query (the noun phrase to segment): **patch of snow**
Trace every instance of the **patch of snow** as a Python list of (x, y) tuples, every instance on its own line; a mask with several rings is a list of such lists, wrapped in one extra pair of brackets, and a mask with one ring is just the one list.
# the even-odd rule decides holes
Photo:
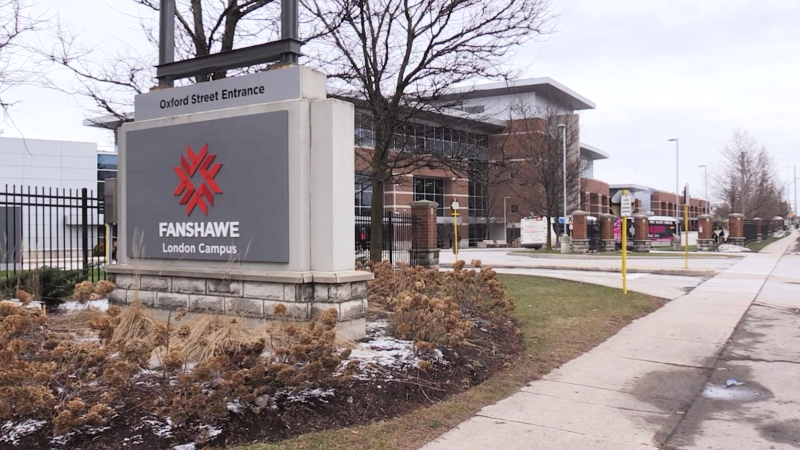
[[(319, 401), (325, 403), (329, 403), (326, 398), (335, 396), (335, 389), (328, 389), (317, 388), (309, 390), (308, 389), (299, 391), (286, 397), (287, 403), (310, 403), (313, 401)], [(276, 396), (280, 394), (280, 390), (276, 395)]]
[(59, 309), (66, 312), (79, 312), (79, 311), (92, 308), (101, 311), (107, 311), (109, 307), (109, 303), (108, 299), (100, 299), (98, 300), (90, 300), (83, 304), (77, 301), (67, 301), (63, 303), (59, 306)]
[(149, 426), (150, 430), (157, 436), (163, 438), (168, 438), (172, 437), (173, 423), (169, 417), (167, 417), (164, 422), (154, 418), (143, 419), (142, 422)]
[(201, 425), (200, 428), (206, 431), (208, 436), (208, 441), (212, 440), (221, 434), (222, 434), (223, 430), (220, 428), (216, 428), (206, 424), (207, 425)]
[(174, 450), (194, 450), (196, 449), (196, 445), (193, 441), (192, 443), (177, 445), (171, 448)]
[(247, 406), (239, 401), (240, 400), (235, 400), (231, 402), (228, 402), (226, 405), (227, 410), (230, 412), (238, 414), (242, 413), (246, 408)]
[(17, 423), (10, 421), (5, 422), (0, 428), (0, 442), (6, 442), (14, 445), (18, 444), (20, 438), (31, 434), (41, 428), (47, 422), (43, 420), (30, 419)]
[(140, 433), (139, 435), (135, 435), (130, 437), (127, 437), (123, 439), (123, 446), (134, 445), (139, 445), (143, 444), (143, 437)]
[(731, 244), (723, 244), (718, 247), (718, 251), (724, 253), (734, 253), (751, 252), (751, 250), (747, 248)]
[[(384, 321), (367, 322), (367, 335), (368, 341), (359, 343), (351, 351), (349, 358), (341, 363), (340, 371), (344, 369), (350, 361), (359, 361), (359, 373), (355, 375), (356, 379), (364, 380), (371, 379), (381, 372), (380, 368), (397, 370), (401, 371), (416, 367), (421, 358), (417, 355), (413, 341), (397, 339), (387, 335), (388, 322)], [(426, 358), (433, 362), (446, 364), (442, 352), (436, 349), (431, 357)], [(391, 379), (392, 375), (386, 375), (385, 379)]]

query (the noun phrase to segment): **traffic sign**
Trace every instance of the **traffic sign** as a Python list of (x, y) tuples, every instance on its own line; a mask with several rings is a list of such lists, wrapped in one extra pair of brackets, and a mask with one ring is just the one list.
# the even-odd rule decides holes
[(634, 196), (629, 194), (627, 190), (623, 190), (623, 193), (621, 199), (621, 209), (620, 213), (622, 217), (628, 217), (632, 216), (633, 212)]

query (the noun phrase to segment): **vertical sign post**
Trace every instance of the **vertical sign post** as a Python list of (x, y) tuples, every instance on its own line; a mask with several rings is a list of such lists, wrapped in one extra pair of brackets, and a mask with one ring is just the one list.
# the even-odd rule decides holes
[(453, 240), (453, 249), (455, 257), (455, 262), (459, 261), (458, 260), (458, 244), (457, 219), (459, 215), (458, 213), (459, 203), (454, 200), (451, 205), (453, 220), (454, 235)]
[(623, 293), (627, 296), (627, 282), (626, 278), (627, 264), (627, 219), (632, 215), (634, 198), (626, 189), (622, 191), (620, 214), (622, 217), (622, 227), (621, 231), (622, 237), (622, 277)]

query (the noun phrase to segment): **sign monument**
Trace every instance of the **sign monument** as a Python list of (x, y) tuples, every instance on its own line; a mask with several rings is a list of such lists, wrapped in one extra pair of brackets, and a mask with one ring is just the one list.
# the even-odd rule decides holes
[[(296, 29), (296, 0), (283, 0), (282, 24), (290, 29), (282, 40), (199, 59), (172, 62), (169, 26), (170, 14), (162, 14), (162, 57), (157, 72), (163, 88), (135, 97), (135, 121), (122, 126), (119, 136), (118, 221), (119, 241), (116, 263), (106, 268), (118, 286), (110, 300), (123, 304), (134, 300), (161, 309), (181, 308), (270, 319), (277, 304), (285, 305), (289, 314), (302, 321), (333, 307), (339, 314), (341, 334), (354, 340), (365, 336), (366, 284), (373, 274), (355, 270), (354, 220), (352, 202), (354, 179), (354, 105), (326, 96), (326, 75), (295, 63), (300, 47), (292, 29), (292, 17)], [(281, 65), (266, 72), (171, 88), (174, 79), (212, 71), (280, 59)], [(169, 9), (171, 0), (162, 0), (162, 6)]]

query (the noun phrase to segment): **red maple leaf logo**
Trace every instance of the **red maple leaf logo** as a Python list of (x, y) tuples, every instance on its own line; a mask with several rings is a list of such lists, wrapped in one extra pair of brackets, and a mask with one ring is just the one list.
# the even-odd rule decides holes
[[(217, 155), (208, 154), (206, 143), (197, 155), (192, 150), (187, 144), (187, 151), (188, 161), (185, 156), (181, 155), (181, 165), (173, 168), (179, 179), (179, 183), (172, 195), (181, 195), (180, 204), (186, 206), (187, 216), (191, 214), (195, 206), (199, 207), (205, 215), (208, 215), (208, 204), (214, 206), (214, 194), (219, 194), (223, 192), (214, 179), (223, 165), (219, 163), (210, 166)], [(198, 170), (203, 180), (197, 189), (192, 182), (191, 178)]]

